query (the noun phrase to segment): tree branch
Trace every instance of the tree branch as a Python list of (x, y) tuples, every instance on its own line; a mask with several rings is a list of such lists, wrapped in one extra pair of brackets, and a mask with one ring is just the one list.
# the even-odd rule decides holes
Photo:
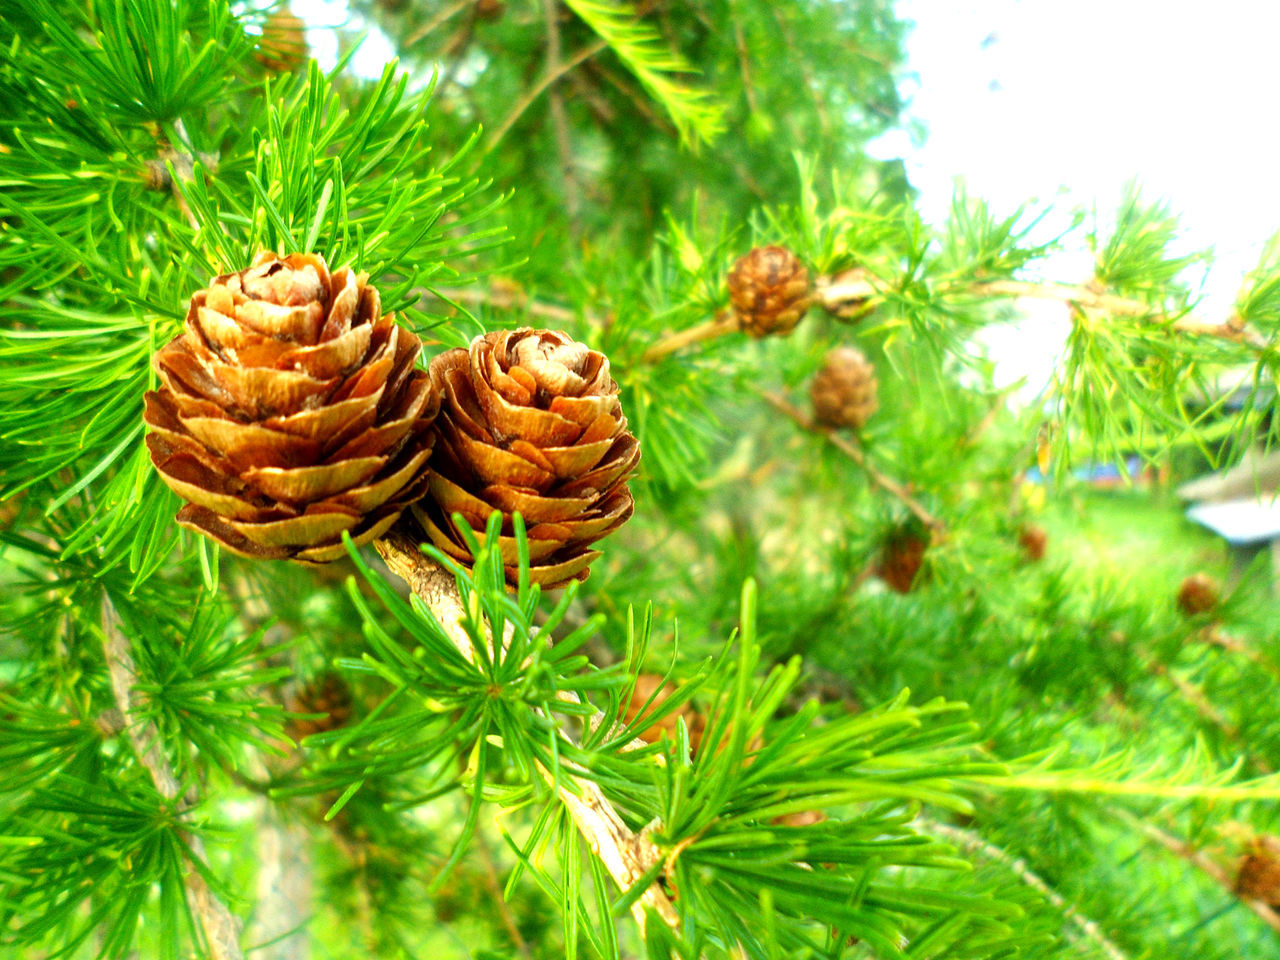
[[(629, 828), (594, 781), (570, 775), (557, 780), (551, 772), (539, 766), (539, 771), (545, 782), (553, 788), (592, 851), (602, 862), (621, 890), (627, 890), (653, 866), (662, 860), (661, 853), (648, 837), (648, 830), (637, 834)], [(453, 576), (421, 552), (411, 538), (395, 529), (373, 543), (392, 573), (405, 581), (413, 592), (429, 607), (459, 651), (473, 663), (477, 652), (461, 621), (465, 613)], [(679, 928), (679, 917), (670, 899), (655, 881), (631, 907), (643, 933), (647, 910), (652, 910), (672, 929)]]
[(1025, 861), (990, 843), (974, 832), (940, 822), (919, 818), (917, 822), (925, 832), (940, 836), (985, 859), (1000, 864), (1016, 876), (1021, 882), (1035, 890), (1077, 930), (1078, 934), (1067, 933), (1069, 939), (1078, 942), (1077, 937), (1087, 940), (1110, 960), (1127, 960), (1126, 954), (1110, 940), (1098, 924), (1084, 915), (1070, 902), (1033, 871)]
[[(115, 701), (123, 722), (123, 728), (140, 762), (149, 773), (158, 792), (180, 810), (191, 805), (194, 797), (179, 799), (181, 788), (163, 748), (162, 738), (155, 724), (138, 718), (138, 708), (142, 698), (135, 687), (137, 673), (129, 642), (120, 629), (119, 619), (108, 595), (103, 593), (102, 616), (104, 652)], [(189, 905), (204, 931), (211, 957), (215, 960), (242, 960), (243, 954), (239, 944), (240, 923), (212, 891), (198, 869), (191, 869), (184, 879)], [(182, 831), (182, 838), (191, 865), (208, 868), (208, 860), (202, 840), (199, 836)]]
[(758, 391), (760, 396), (769, 404), (790, 418), (805, 430), (821, 436), (852, 460), (866, 473), (871, 482), (903, 503), (924, 525), (937, 533), (945, 532), (945, 524), (919, 503), (904, 486), (881, 471), (869, 462), (861, 448), (832, 429), (820, 425), (780, 395), (767, 391)]
[(563, 94), (558, 85), (558, 79), (560, 75), (561, 43), (557, 19), (559, 11), (558, 0), (543, 0), (542, 5), (546, 22), (547, 49), (546, 58), (546, 75), (558, 77), (550, 84), (549, 95), (550, 113), (559, 156), (564, 191), (567, 216), (571, 227), (578, 231), (581, 202), (569, 129)]
[(543, 92), (565, 74), (607, 47), (607, 42), (600, 40), (588, 45), (568, 60), (560, 63), (553, 70), (549, 68), (539, 80), (527, 90), (492, 136), (485, 148), (485, 154), (492, 152), (522, 115)]
[(1111, 808), (1113, 812), (1128, 824), (1171, 852), (1196, 867), (1218, 883), (1226, 891), (1234, 896), (1273, 930), (1280, 934), (1280, 913), (1262, 901), (1244, 897), (1236, 893), (1234, 881), (1227, 871), (1212, 859), (1191, 845), (1140, 819), (1119, 808)]
[[(1117, 316), (1144, 318), (1154, 323), (1171, 319), (1171, 314), (1161, 308), (1141, 301), (1104, 293), (1085, 285), (1007, 280), (994, 280), (954, 284), (940, 288), (942, 294), (967, 294), (978, 297), (1029, 298), (1053, 300)], [(863, 270), (860, 277), (815, 285), (815, 300), (828, 311), (835, 312), (852, 304), (885, 299), (888, 286)], [(1172, 318), (1171, 328), (1186, 333), (1214, 336), (1259, 347), (1265, 346), (1265, 340), (1234, 317), (1222, 323), (1212, 323), (1184, 315)]]
[(712, 339), (740, 330), (739, 320), (727, 308), (718, 312), (713, 319), (683, 330), (670, 334), (646, 350), (640, 359), (645, 363), (653, 363), (674, 352), (694, 343)]

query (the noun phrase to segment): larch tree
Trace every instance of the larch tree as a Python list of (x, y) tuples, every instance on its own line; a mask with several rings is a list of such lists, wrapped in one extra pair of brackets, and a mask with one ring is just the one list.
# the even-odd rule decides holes
[[(1060, 546), (1024, 478), (1039, 469), (1059, 503), (1079, 494), (1072, 469), (1097, 462), (1230, 464), (1274, 437), (1280, 256), (1270, 247), (1226, 317), (1202, 314), (1170, 208), (1131, 191), (1118, 211), (1071, 223), (1096, 254), (1091, 278), (1049, 276), (1039, 207), (999, 212), (960, 191), (946, 223), (923, 222), (902, 164), (869, 159), (866, 143), (903, 122), (898, 90), (906, 29), (887, 0), (386, 0), (357, 4), (327, 73), (310, 58), (305, 24), (286, 8), (210, 0), (0, 0), (0, 952), (13, 957), (831, 957), (926, 960), (1279, 957), (1280, 639), (1260, 568), (1228, 594), (1210, 579), (1131, 582)], [(1051, 386), (1031, 405), (1012, 404), (973, 342), (1022, 298), (1056, 299), (1070, 312), (1070, 334)], [(400, 55), (375, 79), (353, 70), (358, 32), (377, 26)], [(1221, 370), (1247, 370), (1243, 402), (1227, 405), (1211, 388)]]

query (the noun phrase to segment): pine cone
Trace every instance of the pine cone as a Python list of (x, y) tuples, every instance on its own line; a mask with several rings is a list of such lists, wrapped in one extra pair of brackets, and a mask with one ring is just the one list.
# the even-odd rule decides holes
[(851, 347), (838, 347), (828, 352), (823, 366), (812, 379), (810, 390), (815, 416), (819, 422), (831, 427), (850, 427), (856, 430), (861, 429), (878, 409), (878, 383), (874, 367), (859, 350)]
[(1182, 582), (1177, 597), (1177, 606), (1184, 616), (1193, 617), (1213, 610), (1220, 602), (1220, 588), (1216, 580), (1203, 572), (1199, 572), (1189, 576)]
[(910, 593), (916, 584), (929, 543), (926, 538), (911, 529), (900, 529), (890, 534), (883, 545), (877, 574), (894, 591), (903, 594)]
[(600, 553), (587, 547), (625, 522), (634, 510), (627, 482), (641, 456), (638, 442), (628, 431), (606, 357), (561, 333), (524, 328), (478, 336), (467, 349), (453, 349), (432, 359), (429, 370), (433, 385), (442, 398), (436, 450), (429, 464), (431, 496), (412, 511), (436, 547), (468, 566), (474, 560), (451, 515), (457, 511), (474, 530), (482, 530), (493, 510), (504, 514), (500, 543), (509, 584), (517, 583), (517, 556), (510, 516), (519, 511), (527, 525), (532, 581), (550, 589), (587, 576), (587, 567)]
[(1280, 908), (1280, 838), (1269, 836), (1255, 837), (1250, 843), (1245, 856), (1240, 859), (1235, 885), (1235, 892), (1241, 897), (1261, 901), (1273, 907)]
[(346, 725), (351, 718), (353, 701), (350, 688), (338, 674), (328, 673), (322, 677), (312, 681), (299, 689), (285, 702), (285, 709), (292, 713), (311, 714), (327, 714), (323, 717), (307, 717), (291, 718), (286, 725), (286, 732), (291, 739), (297, 741), (307, 736), (338, 729)]
[(792, 252), (781, 246), (756, 247), (735, 262), (728, 275), (728, 288), (730, 300), (742, 330), (756, 337), (790, 332), (804, 315), (809, 307), (810, 282), (808, 270)]
[(308, 49), (305, 33), (305, 22), (291, 13), (289, 6), (285, 5), (272, 11), (267, 18), (254, 57), (269, 70), (282, 73), (291, 72), (299, 68), (308, 59)]
[[(691, 754), (696, 756), (705, 733), (706, 721), (702, 714), (688, 702), (638, 734), (639, 739), (651, 744), (656, 743), (665, 737), (674, 741), (676, 737), (678, 720), (683, 718), (688, 734)], [(633, 692), (623, 718), (628, 725), (638, 717), (647, 717), (658, 710), (661, 706), (676, 690), (673, 685), (663, 683), (663, 678), (655, 674), (642, 674), (637, 677)], [(647, 709), (644, 704), (653, 698)]]
[(319, 255), (262, 253), (249, 269), (219, 277), (192, 297), (184, 331), (155, 356), (162, 388), (146, 394), (147, 446), (165, 484), (188, 502), (177, 514), (179, 524), (207, 535), (234, 552), (249, 557), (324, 562), (344, 555), (341, 534), (346, 530), (358, 545), (388, 530), (404, 508), (426, 492), (424, 467), (432, 447), (431, 424), (440, 403), (425, 373), (413, 367), (421, 346), (417, 336), (381, 312), (378, 292), (347, 266), (331, 275)]
[(475, 7), (475, 12), (477, 19), (484, 21), (494, 21), (500, 19), (506, 11), (506, 3), (502, 0), (477, 0)]
[(1029, 560), (1035, 562), (1042, 561), (1047, 551), (1048, 535), (1043, 528), (1037, 525), (1026, 525), (1021, 528), (1018, 535), (1018, 542), (1024, 553)]

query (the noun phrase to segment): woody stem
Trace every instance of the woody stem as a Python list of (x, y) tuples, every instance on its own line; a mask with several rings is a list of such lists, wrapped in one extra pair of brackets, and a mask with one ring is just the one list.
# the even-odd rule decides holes
[[(591, 850), (602, 862), (620, 889), (626, 891), (661, 858), (661, 853), (645, 834), (631, 831), (596, 782), (571, 774), (558, 778), (540, 765), (539, 773), (547, 784), (553, 788)], [(474, 645), (462, 622), (465, 612), (453, 575), (422, 553), (414, 540), (394, 530), (374, 543), (392, 573), (404, 580), (410, 588), (431, 610), (449, 638), (463, 655), (474, 662), (476, 655)], [(679, 917), (670, 899), (657, 883), (653, 883), (631, 907), (643, 934), (648, 910), (654, 911), (671, 929), (679, 928)]]

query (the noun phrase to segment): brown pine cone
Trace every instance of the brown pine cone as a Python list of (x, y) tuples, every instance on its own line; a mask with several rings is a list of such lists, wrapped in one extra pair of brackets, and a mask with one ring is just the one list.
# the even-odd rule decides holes
[(1213, 610), (1220, 602), (1220, 587), (1216, 580), (1203, 572), (1199, 572), (1185, 578), (1180, 587), (1177, 597), (1177, 606), (1184, 616), (1193, 617)]
[(1018, 542), (1028, 560), (1035, 562), (1042, 561), (1047, 551), (1048, 535), (1043, 528), (1037, 525), (1026, 525), (1021, 528), (1018, 535)]
[(285, 709), (292, 713), (309, 714), (327, 714), (323, 717), (301, 717), (288, 719), (285, 729), (287, 734), (292, 740), (297, 741), (307, 736), (338, 729), (346, 725), (351, 718), (353, 701), (350, 688), (338, 674), (326, 673), (323, 677), (315, 679), (298, 689), (285, 703)]
[(425, 373), (413, 367), (421, 346), (417, 336), (381, 312), (379, 293), (346, 266), (331, 275), (322, 257), (294, 253), (285, 258), (264, 251), (249, 269), (219, 277), (192, 297), (184, 331), (154, 357), (163, 387), (146, 395), (147, 446), (163, 481), (188, 503), (177, 513), (178, 522), (247, 557), (315, 562), (334, 560), (345, 553), (340, 536), (346, 530), (358, 545), (387, 531), (407, 505), (426, 493), (425, 466), (432, 444), (432, 423), (440, 402)]
[(606, 357), (560, 332), (524, 328), (478, 336), (467, 349), (453, 349), (433, 358), (428, 371), (442, 401), (436, 450), (429, 464), (431, 495), (412, 511), (433, 544), (467, 567), (474, 560), (451, 515), (459, 512), (474, 530), (481, 531), (493, 510), (503, 513), (501, 548), (509, 584), (518, 582), (517, 553), (510, 517), (518, 511), (527, 523), (531, 581), (550, 589), (587, 576), (587, 566), (600, 554), (588, 546), (627, 521), (634, 509), (627, 483), (640, 458), (639, 443), (628, 431)]
[(266, 18), (254, 57), (269, 70), (281, 73), (291, 72), (299, 68), (308, 59), (308, 48), (306, 40), (304, 21), (294, 15), (287, 4), (273, 10)]
[(861, 429), (878, 409), (878, 381), (875, 375), (875, 369), (862, 352), (852, 347), (839, 347), (829, 351), (822, 367), (815, 375), (811, 383), (810, 392), (816, 419), (821, 423), (834, 428), (850, 427), (856, 430)]
[(1273, 907), (1280, 908), (1280, 838), (1272, 836), (1261, 836), (1253, 839), (1248, 846), (1245, 856), (1240, 859), (1235, 885), (1235, 892), (1243, 898), (1261, 901)]
[[(677, 734), (677, 721), (683, 718), (687, 730), (691, 753), (696, 756), (705, 733), (706, 719), (688, 702), (638, 734), (639, 739), (651, 744), (660, 741), (664, 736), (673, 741)], [(661, 706), (675, 691), (675, 685), (664, 684), (662, 676), (654, 674), (642, 674), (637, 677), (635, 686), (623, 719), (628, 725), (638, 717), (647, 717), (658, 710)], [(653, 699), (646, 710), (645, 706), (651, 696)]]
[(916, 584), (928, 546), (928, 539), (909, 529), (900, 529), (890, 534), (883, 545), (876, 573), (894, 591), (903, 594), (910, 593)]
[(494, 21), (500, 19), (505, 12), (506, 4), (503, 0), (477, 0), (475, 7), (476, 18), (483, 21)]
[(735, 262), (728, 275), (729, 297), (741, 329), (753, 337), (789, 333), (808, 310), (810, 296), (810, 280), (808, 270), (792, 252), (781, 246), (756, 247)]

